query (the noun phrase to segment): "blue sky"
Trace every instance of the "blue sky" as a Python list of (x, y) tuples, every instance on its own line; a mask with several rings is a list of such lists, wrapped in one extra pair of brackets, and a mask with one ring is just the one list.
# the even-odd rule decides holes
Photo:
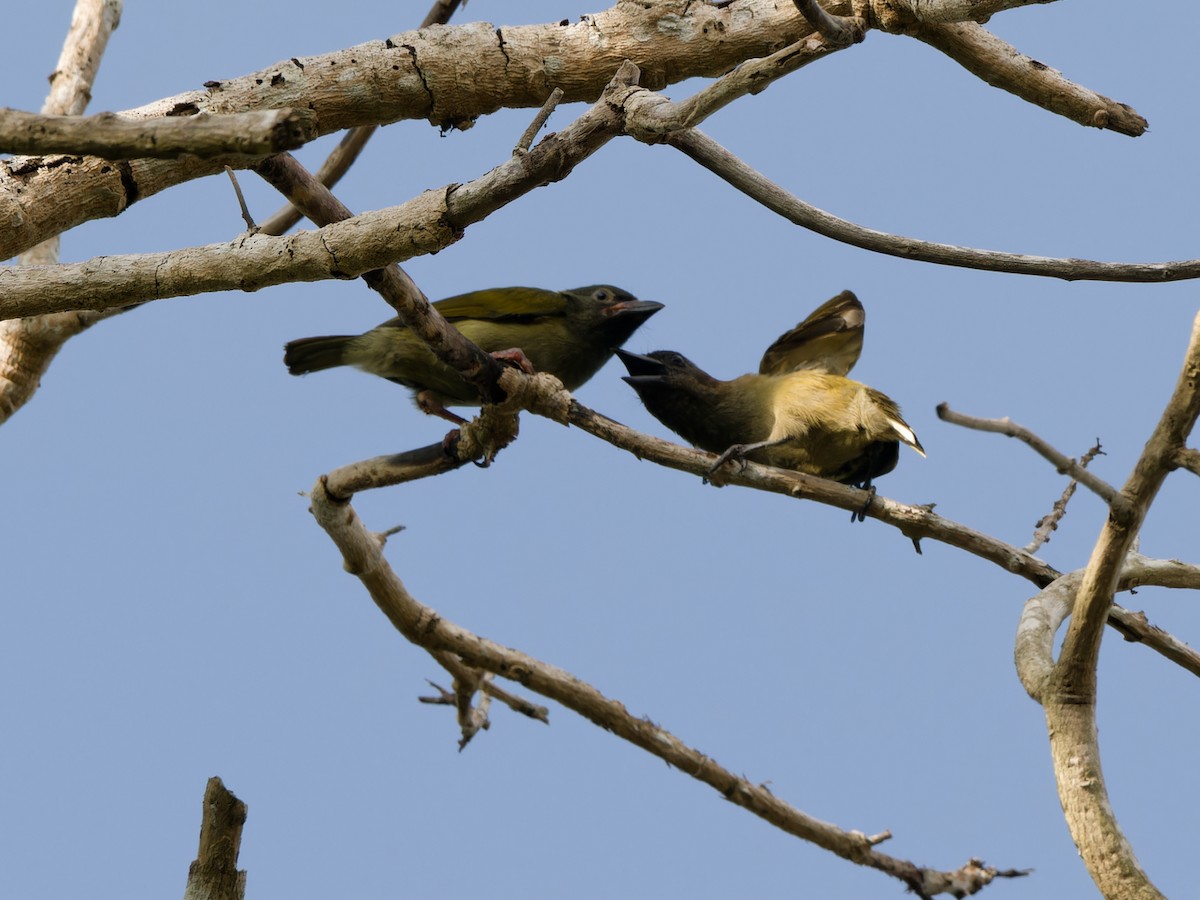
[[(452, 713), (415, 701), (446, 674), (391, 629), (306, 511), (302, 495), (323, 471), (354, 460), (429, 444), (445, 432), (393, 385), (349, 370), (291, 379), (280, 362), (283, 342), (300, 336), (368, 329), (391, 312), (358, 281), (161, 301), (102, 324), (63, 349), (33, 402), (4, 426), (3, 624), (1, 628), (0, 897), (160, 897), (181, 890), (195, 850), (204, 781), (216, 773), (250, 806), (242, 853), (250, 897), (564, 897), (896, 897), (901, 886), (775, 831), (705, 787), (556, 706), (548, 728), (494, 708), (492, 728), (459, 755)], [(982, 561), (926, 540), (918, 557), (905, 537), (873, 520), (852, 527), (843, 511), (729, 487), (655, 467), (577, 432), (530, 416), (495, 466), (359, 496), (354, 504), (371, 528), (407, 527), (388, 544), (389, 559), (416, 597), (465, 627), (565, 668), (815, 817), (869, 833), (892, 829), (888, 853), (948, 869), (976, 855), (997, 866), (1036, 869), (1029, 879), (989, 887), (987, 896), (1078, 897), (1094, 891), (1061, 820), (1041, 710), (1024, 694), (1011, 664), (1015, 623), (1032, 586)], [(752, 370), (766, 345), (836, 291), (853, 288), (867, 308), (866, 348), (854, 375), (896, 398), (929, 454), (905, 453), (878, 489), (1022, 546), (1065, 482), (1020, 443), (939, 423), (938, 402), (975, 415), (1012, 417), (1075, 457), (1101, 438), (1097, 473), (1121, 485), (1172, 389), (1198, 302), (1197, 286), (1081, 284), (936, 267), (872, 255), (793, 228), (669, 148), (616, 140), (561, 183), (541, 189), (468, 230), (464, 241), (406, 267), (431, 298), (506, 283), (562, 288), (607, 281), (667, 305), (626, 346), (635, 351), (676, 348), (722, 378)], [(1146, 115), (1152, 129), (1138, 140), (1080, 127), (988, 87), (927, 46), (881, 33), (720, 112), (702, 130), (805, 200), (872, 228), (991, 249), (1136, 262), (1196, 257), (1195, 7), (1181, 3), (1149, 41), (1132, 28), (1124, 4), (1044, 4), (997, 15), (988, 26), (1026, 53)], [(285, 17), (267, 7), (215, 1), (203, 8), (129, 3), (101, 70), (90, 111), (125, 109), (296, 56), (326, 52), (407, 30), (426, 12), (423, 4), (292, 2)], [(1170, 897), (1195, 893), (1191, 840), (1197, 790), (1197, 687), (1192, 676), (1110, 632), (1101, 651), (1099, 723), (1105, 772), (1119, 819), (1157, 885)], [(421, 121), (385, 127), (336, 192), (355, 211), (397, 205), (423, 189), (472, 179), (505, 159), (533, 112), (516, 110), (445, 136)], [(229, 240), (244, 227), (226, 179), (195, 181), (64, 236), (63, 261)], [(38, 110), (71, 13), (62, 1), (25, 7), (0, 58), (1, 105)], [(1142, 553), (1196, 560), (1198, 481), (1171, 475), (1143, 530)], [(1101, 503), (1081, 490), (1041, 557), (1063, 571), (1082, 566), (1105, 517)], [(581, 401), (632, 426), (664, 436), (611, 363), (577, 393)], [(1120, 601), (1187, 641), (1200, 629), (1194, 597), (1149, 588)], [(599, 9), (573, 3), (473, 3), (458, 21), (551, 22)], [(247, 174), (240, 180), (260, 221), (279, 206), (274, 193)], [(326, 138), (298, 154), (315, 168), (333, 143)], [(560, 128), (583, 108), (566, 105), (549, 124)], [(679, 100), (701, 86), (693, 81), (665, 92)]]

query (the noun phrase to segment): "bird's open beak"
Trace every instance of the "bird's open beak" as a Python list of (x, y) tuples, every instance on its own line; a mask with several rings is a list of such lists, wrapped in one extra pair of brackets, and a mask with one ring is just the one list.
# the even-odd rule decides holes
[(617, 348), (616, 353), (629, 372), (629, 376), (623, 376), (623, 380), (632, 385), (643, 383), (659, 383), (666, 371), (665, 365), (660, 361), (651, 357), (637, 354)]

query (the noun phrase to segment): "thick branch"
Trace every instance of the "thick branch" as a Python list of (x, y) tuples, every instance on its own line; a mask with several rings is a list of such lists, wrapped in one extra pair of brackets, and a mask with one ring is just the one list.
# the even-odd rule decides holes
[[(1032, 698), (1041, 703), (1045, 697), (1054, 668), (1053, 650), (1055, 636), (1060, 626), (1070, 614), (1083, 576), (1083, 569), (1063, 575), (1026, 603), (1017, 629), (1015, 659), (1018, 675), (1023, 685)], [(1158, 560), (1131, 553), (1122, 568), (1118, 588), (1122, 590), (1145, 586), (1200, 590), (1200, 567), (1175, 560)], [(1200, 653), (1180, 642), (1176, 642), (1176, 660), (1182, 667), (1196, 675), (1200, 675)]]
[[(358, 158), (379, 126), (371, 124), (359, 126), (349, 129), (316, 172), (316, 177), (327, 187), (332, 188)], [(261, 224), (260, 229), (265, 234), (280, 235), (286, 232), (299, 222), (301, 215), (296, 208), (289, 205), (282, 208)], [(435, 0), (418, 28), (425, 28), (435, 24), (446, 24), (461, 5), (461, 0)]]
[(927, 22), (961, 22), (971, 20), (982, 23), (995, 13), (1028, 5), (1055, 2), (1055, 0), (889, 0), (894, 5), (904, 9), (917, 20)]
[(220, 778), (211, 777), (205, 789), (198, 855), (190, 867), (183, 900), (244, 900), (246, 873), (237, 866), (243, 827), (246, 821), (247, 809), (245, 804), (225, 788)]
[[(0, 322), (0, 423), (5, 422), (33, 396), (51, 362), (66, 340), (103, 318), (103, 313), (47, 315), (15, 322)], [(56, 69), (51, 77), (51, 89), (41, 111), (48, 115), (77, 115), (83, 112), (91, 95), (91, 88), (110, 35), (119, 23), (122, 6), (121, 0), (78, 0)], [(59, 242), (55, 231), (51, 237), (23, 252), (20, 263), (25, 266), (52, 265), (58, 261)]]
[[(120, 115), (141, 118), (200, 112), (229, 113), (287, 107), (314, 110), (321, 134), (353, 127), (424, 118), (448, 128), (505, 107), (540, 106), (555, 86), (563, 89), (565, 101), (594, 100), (617, 67), (628, 58), (644, 68), (643, 83), (654, 89), (694, 76), (716, 77), (749, 60), (765, 56), (812, 35), (811, 26), (788, 5), (765, 0), (741, 0), (736, 4), (695, 3), (690, 0), (660, 0), (654, 3), (623, 3), (575, 24), (523, 26), (495, 29), (485, 23), (457, 26), (436, 26), (320, 56), (290, 59), (258, 72), (158, 101)], [(0, 220), (20, 225), (0, 233), (0, 259), (11, 257), (32, 244), (92, 218), (117, 215), (133, 202), (181, 182), (217, 172), (223, 165), (246, 166), (253, 161), (245, 158), (175, 161), (139, 160), (116, 166), (87, 156), (82, 159), (20, 158), (0, 164)], [(1047, 69), (1037, 95), (1071, 94), (1071, 84)], [(890, 6), (879, 3), (868, 24), (887, 23)], [(855, 12), (850, 0), (840, 0), (827, 6), (838, 16)], [(1096, 95), (1084, 91), (1089, 124), (1096, 124)], [(985, 80), (1019, 93), (1000, 76), (986, 77), (988, 63), (977, 63)], [(1112, 104), (1109, 128), (1119, 125), (1121, 104)], [(1071, 102), (1043, 103), (1053, 110), (1073, 108)], [(957, 45), (948, 40), (940, 49), (953, 54)], [(925, 25), (930, 32), (955, 26)], [(972, 66), (966, 50), (962, 64)]]
[(623, 129), (622, 102), (637, 77), (636, 66), (623, 67), (602, 99), (572, 124), (545, 139), (527, 153), (510, 159), (474, 181), (425, 193), (399, 206), (372, 212), (320, 229), (282, 237), (249, 234), (230, 242), (161, 253), (102, 257), (78, 264), (32, 269), (0, 268), (0, 318), (12, 318), (52, 311), (114, 308), (148, 300), (234, 289), (251, 291), (281, 283), (355, 277), (422, 254), (437, 252), (461, 238), (466, 228), (533, 189), (561, 179)]
[(1067, 604), (1066, 596), (1057, 596), (1031, 610), (1022, 621), (1019, 649), (1027, 650), (1032, 661), (1024, 663), (1022, 677), (1031, 693), (1041, 701), (1046, 717), (1059, 795), (1070, 831), (1092, 878), (1105, 896), (1160, 898), (1160, 894), (1141, 867), (1118, 824), (1104, 783), (1095, 718), (1096, 674), (1103, 625), (1108, 617), (1121, 570), (1148, 510), (1200, 414), (1200, 319), (1197, 315), (1177, 386), (1121, 493), (1128, 499), (1125, 510), (1112, 509), (1076, 589), (1074, 580), (1064, 585), (1059, 594), (1075, 593), (1073, 611), (1058, 663), (1050, 665), (1045, 631), (1058, 623), (1047, 610)]
[[(264, 70), (157, 101), (119, 115), (135, 119), (199, 112), (230, 113), (287, 107), (313, 110), (320, 134), (408, 119), (425, 119), (447, 128), (505, 108), (540, 107), (555, 86), (564, 90), (564, 102), (595, 101), (620, 65), (628, 58), (643, 67), (643, 83), (655, 89), (695, 76), (717, 77), (747, 59), (764, 56), (805, 37), (812, 29), (792, 8), (764, 0), (740, 0), (736, 10), (688, 0), (662, 0), (653, 4), (625, 3), (576, 23), (517, 26), (497, 29), (486, 23), (429, 27), (323, 55), (282, 61)], [(235, 157), (206, 160), (138, 160), (116, 165), (91, 157), (67, 160), (37, 157), (0, 161), (0, 221), (17, 224), (0, 232), (0, 259), (10, 258), (29, 246), (90, 219), (119, 214), (132, 203), (184, 181), (219, 172), (224, 164), (245, 168), (255, 160)]]
[(96, 156), (111, 160), (154, 157), (172, 159), (187, 154), (206, 157), (230, 154), (263, 155), (297, 148), (316, 137), (315, 113), (303, 109), (278, 109), (216, 115), (201, 113), (179, 117), (132, 120), (107, 112), (88, 117), (41, 115), (0, 107), (0, 152), (35, 154), (57, 153)]
[(1200, 314), (1194, 321), (1188, 348), (1175, 390), (1122, 491), (1129, 506), (1119, 512), (1114, 508), (1095, 546), (1080, 587), (1075, 611), (1065, 639), (1057, 673), (1059, 699), (1064, 703), (1092, 705), (1095, 699), (1095, 676), (1102, 629), (1112, 598), (1118, 574), (1149, 508), (1200, 414)]
[(1031, 103), (1083, 125), (1111, 130), (1130, 136), (1141, 136), (1148, 127), (1148, 122), (1129, 106), (1072, 83), (1059, 72), (1023, 54), (979, 25), (972, 23), (948, 24), (917, 24), (905, 32), (941, 51), (988, 84), (1005, 90)]

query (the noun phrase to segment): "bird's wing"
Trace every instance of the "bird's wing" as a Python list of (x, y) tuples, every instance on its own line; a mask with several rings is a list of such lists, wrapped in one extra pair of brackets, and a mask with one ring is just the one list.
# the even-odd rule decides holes
[(480, 290), (440, 300), (433, 304), (444, 317), (451, 321), (465, 319), (506, 319), (533, 318), (550, 315), (561, 315), (565, 307), (565, 297), (560, 292), (536, 288), (522, 287), (511, 287)]
[(813, 369), (844, 376), (853, 368), (861, 354), (866, 313), (854, 294), (847, 290), (825, 302), (794, 328), (779, 337), (765, 352), (760, 364), (759, 374), (782, 374), (801, 369)]

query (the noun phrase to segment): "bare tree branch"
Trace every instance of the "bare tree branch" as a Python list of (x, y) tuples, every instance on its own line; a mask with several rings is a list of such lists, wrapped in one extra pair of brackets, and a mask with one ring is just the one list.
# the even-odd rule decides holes
[[(472, 343), (445, 320), (411, 278), (396, 263), (363, 274), (364, 281), (387, 301), (411, 330), (429, 345), (439, 359), (461, 372), (467, 381), (479, 388), (481, 399), (494, 402), (504, 398), (495, 391), (500, 368), (497, 361)], [(289, 199), (292, 205), (313, 222), (321, 226), (353, 218), (353, 213), (289, 154), (280, 154), (263, 160), (254, 170)]]
[(1130, 136), (1141, 136), (1148, 127), (1147, 121), (1129, 106), (1072, 83), (1056, 70), (1026, 56), (979, 25), (972, 23), (948, 24), (917, 24), (905, 32), (941, 51), (985, 82), (1082, 125), (1115, 131)]
[[(547, 724), (549, 723), (549, 711), (547, 707), (536, 704), (510, 693), (499, 687), (491, 679), (481, 681), (479, 688), (482, 692), (510, 707), (514, 711), (520, 714)], [(454, 693), (443, 689), (433, 681), (428, 682), (441, 693), (439, 697), (419, 697), (420, 702), (443, 705), (455, 705), (456, 701)], [(458, 668), (466, 669), (465, 665), (453, 654), (435, 654), (435, 659), (453, 675)]]
[[(318, 180), (328, 187), (335, 186), (358, 158), (379, 126), (369, 125), (349, 129), (315, 174)], [(302, 214), (294, 207), (287, 205), (276, 211), (260, 227), (260, 232), (269, 235), (283, 235), (303, 218)]]
[[(106, 316), (93, 313), (69, 313), (11, 322), (0, 321), (0, 424), (4, 423), (33, 396), (51, 362), (66, 341)], [(41, 112), (50, 115), (78, 115), (84, 111), (110, 35), (120, 22), (122, 0), (78, 0), (57, 66), (51, 77), (51, 89)], [(59, 242), (56, 233), (23, 254), (19, 262), (24, 266), (46, 266), (58, 262)]]
[[(358, 158), (377, 129), (377, 124), (357, 126), (348, 130), (316, 172), (316, 176), (325, 186), (333, 188)], [(260, 228), (265, 234), (276, 235), (284, 234), (300, 221), (301, 213), (290, 205), (282, 208), (266, 220)], [(445, 24), (451, 19), (461, 4), (461, 0), (435, 0), (419, 27), (423, 29), (435, 24)]]
[[(789, 6), (778, 8), (768, 0), (741, 0), (738, 11), (685, 0), (665, 0), (652, 4), (621, 4), (578, 23), (517, 26), (495, 29), (483, 22), (410, 31), (327, 54), (285, 60), (260, 71), (159, 100), (118, 115), (136, 119), (199, 111), (222, 113), (285, 107), (312, 109), (321, 135), (360, 126), (423, 118), (443, 127), (454, 127), (505, 107), (541, 107), (554, 86), (563, 88), (565, 102), (595, 102), (623, 60), (640, 61), (645, 71), (643, 82), (655, 90), (688, 77), (717, 77), (745, 60), (765, 55), (811, 34), (811, 27)], [(88, 156), (66, 167), (35, 157), (0, 161), (0, 221), (20, 224), (0, 231), (0, 259), (8, 259), (41, 240), (91, 219), (120, 214), (132, 203), (184, 181), (219, 172), (222, 166), (247, 167), (255, 160), (235, 157), (206, 160), (133, 160), (119, 167)], [(497, 75), (488, 79), (461, 78), (462, 58)], [(720, 30), (721, 42), (710, 41), (705, 35)], [(363, 85), (387, 85), (387, 90), (364, 90)]]
[[(1054, 504), (1051, 512), (1044, 516), (1036, 523), (1033, 538), (1029, 544), (1024, 548), (1027, 552), (1036, 553), (1040, 547), (1049, 542), (1051, 533), (1057, 529), (1059, 523), (1065, 515), (1068, 504), (1075, 491), (1078, 484), (1077, 480), (1071, 479), (1060, 497)], [(1078, 464), (1084, 470), (1093, 458), (1103, 452), (1099, 441), (1082, 456)]]
[(36, 114), (0, 107), (0, 152), (31, 154), (59, 153), (97, 156), (111, 160), (139, 158), (176, 158), (183, 155), (214, 156), (229, 154), (261, 155), (295, 149), (316, 137), (316, 116), (311, 110), (288, 108), (216, 115), (200, 112), (180, 117), (128, 120), (106, 111), (89, 117)]
[(1200, 451), (1189, 448), (1182, 448), (1176, 455), (1175, 463), (1176, 467), (1185, 469), (1197, 475), (1200, 475)]
[(982, 23), (995, 13), (1028, 5), (1055, 2), (1055, 0), (891, 0), (892, 4), (905, 10), (917, 20), (925, 22), (961, 22), (971, 20)]
[[(522, 26), (494, 30), (482, 23), (408, 32), (322, 56), (289, 59), (250, 75), (207, 85), (205, 90), (175, 95), (119, 115), (134, 119), (202, 111), (221, 113), (285, 107), (313, 109), (321, 134), (359, 126), (422, 118), (451, 128), (504, 107), (540, 106), (555, 85), (563, 88), (565, 101), (594, 101), (620, 63), (629, 58), (643, 66), (643, 83), (655, 90), (690, 76), (718, 77), (746, 60), (761, 57), (812, 35), (811, 26), (790, 7), (763, 0), (739, 0), (735, 7), (679, 0), (662, 0), (653, 4), (620, 4), (577, 24)], [(21, 224), (0, 233), (0, 259), (11, 257), (41, 240), (93, 218), (119, 214), (132, 203), (186, 180), (214, 173), (226, 164), (242, 168), (253, 161), (244, 158), (131, 161), (118, 168), (87, 156), (65, 170), (39, 158), (18, 158), (0, 165), (0, 220)], [(1073, 86), (1052, 70), (1025, 65), (1041, 74), (1037, 96), (1071, 94)], [(869, 13), (872, 24), (901, 32), (908, 27), (886, 3)], [(496, 80), (461, 79), (458, 66), (464, 55), (498, 74)], [(1089, 124), (1096, 124), (1097, 96), (1087, 91), (1082, 103)], [(827, 8), (838, 14), (854, 12), (850, 0), (840, 0)], [(962, 63), (986, 71), (992, 57), (972, 62), (964, 49)], [(1122, 121), (1115, 104), (1107, 108), (1111, 128)], [(388, 91), (362, 91), (363, 83), (387, 83)], [(1072, 103), (1058, 98), (1043, 105), (1073, 109)], [(989, 82), (1020, 93), (997, 75)], [(946, 40), (946, 53), (965, 42)], [(551, 58), (562, 62), (550, 71), (543, 62)], [(719, 32), (720, 42), (704, 37)], [(926, 25), (926, 29), (963, 26)]]
[(1095, 720), (1096, 674), (1103, 624), (1108, 618), (1120, 574), (1145, 515), (1200, 414), (1200, 314), (1194, 321), (1188, 348), (1176, 388), (1122, 491), (1128, 499), (1127, 508), (1111, 510), (1083, 574), (1065, 582), (1052, 604), (1060, 608), (1074, 592), (1071, 618), (1058, 662), (1050, 664), (1045, 639), (1046, 628), (1058, 626), (1044, 604), (1037, 604), (1022, 621), (1018, 649), (1029, 652), (1034, 661), (1023, 663), (1022, 680), (1044, 707), (1059, 795), (1072, 836), (1093, 879), (1105, 896), (1161, 896), (1138, 862), (1117, 821), (1105, 787)]
[(1055, 466), (1057, 472), (1070, 476), (1074, 480), (1082, 484), (1111, 506), (1125, 512), (1123, 505), (1126, 501), (1115, 488), (1085, 468), (1082, 464), (1060, 452), (1037, 434), (1005, 417), (998, 419), (988, 419), (971, 416), (953, 411), (944, 401), (936, 409), (938, 417), (944, 421), (971, 429), (996, 433), (1019, 439)]
[(461, 239), (466, 228), (533, 189), (561, 179), (623, 129), (622, 104), (638, 78), (636, 66), (622, 65), (603, 97), (572, 124), (546, 138), (525, 155), (513, 157), (471, 182), (424, 193), (401, 205), (372, 212), (313, 231), (282, 237), (259, 234), (242, 236), (232, 242), (160, 253), (102, 257), (82, 263), (34, 269), (0, 267), (0, 320), (68, 309), (110, 309), (148, 300), (233, 289), (254, 290), (281, 283), (351, 277), (441, 249)]
[(528, 151), (538, 133), (545, 124), (563, 97), (562, 89), (556, 87), (543, 105), (534, 119), (523, 133), (514, 148), (514, 155), (521, 155)]
[[(774, 796), (767, 788), (734, 775), (704, 754), (682, 743), (677, 737), (646, 718), (636, 718), (621, 704), (565, 671), (466, 630), (419, 603), (407, 590), (382, 554), (382, 541), (365, 527), (349, 503), (329, 495), (321, 478), (311, 493), (313, 515), (343, 555), (346, 570), (360, 579), (380, 609), (407, 640), (432, 653), (453, 653), (468, 665), (515, 681), (555, 701), (718, 791), (724, 799), (744, 808), (782, 830), (858, 864), (869, 866), (899, 879), (921, 896), (954, 892), (970, 871), (982, 866), (974, 860), (956, 872), (933, 871), (878, 851), (864, 833), (846, 831), (811, 817)], [(1015, 877), (1016, 870), (973, 873), (968, 883), (984, 884), (996, 877)]]
[[(866, 507), (868, 492), (806, 474), (748, 462), (729, 476), (727, 483), (818, 502), (854, 512), (866, 509), (866, 515), (893, 526), (916, 543), (927, 537), (976, 555), (1043, 588), (1063, 577), (1058, 570), (1024, 550), (933, 513), (932, 506), (911, 506), (876, 495)], [(526, 376), (512, 369), (503, 370), (499, 384), (508, 397), (503, 410), (522, 408), (564, 424), (575, 426), (640, 458), (704, 478), (716, 456), (637, 432), (577, 403), (551, 375)], [(445, 448), (452, 440), (403, 453), (376, 457), (333, 470), (324, 477), (325, 490), (334, 498), (347, 501), (356, 493), (446, 473), (463, 465), (478, 450), (470, 448), (450, 456)], [(1143, 644), (1200, 677), (1200, 654), (1138, 615), (1113, 604), (1108, 622), (1128, 640)], [(491, 408), (485, 407), (480, 417), (463, 428), (488, 430), (485, 422)], [(1122, 581), (1121, 590), (1138, 586)]]
[(1100, 636), (1122, 564), (1151, 504), (1200, 414), (1200, 314), (1194, 321), (1188, 348), (1175, 390), (1122, 491), (1130, 504), (1122, 509), (1114, 508), (1101, 533), (1086, 569), (1059, 663), (1060, 693), (1074, 705), (1095, 702), (1095, 669), (1099, 651)]
[(220, 778), (212, 776), (207, 783), (204, 798), (198, 856), (190, 867), (183, 900), (243, 900), (245, 894), (246, 872), (237, 868), (242, 832), (247, 816), (246, 805), (225, 788)]
[(806, 203), (767, 179), (710, 138), (694, 128), (670, 133), (664, 140), (750, 197), (795, 224), (844, 243), (892, 256), (946, 265), (1074, 280), (1090, 280), (1132, 282), (1163, 282), (1200, 278), (1200, 259), (1161, 263), (1113, 263), (1071, 258), (1055, 258), (981, 250), (903, 237), (866, 228), (837, 217)]
[(865, 36), (865, 23), (860, 19), (832, 15), (823, 8), (817, 0), (793, 0), (795, 6), (809, 23), (831, 44), (836, 47), (845, 47), (862, 41)]

